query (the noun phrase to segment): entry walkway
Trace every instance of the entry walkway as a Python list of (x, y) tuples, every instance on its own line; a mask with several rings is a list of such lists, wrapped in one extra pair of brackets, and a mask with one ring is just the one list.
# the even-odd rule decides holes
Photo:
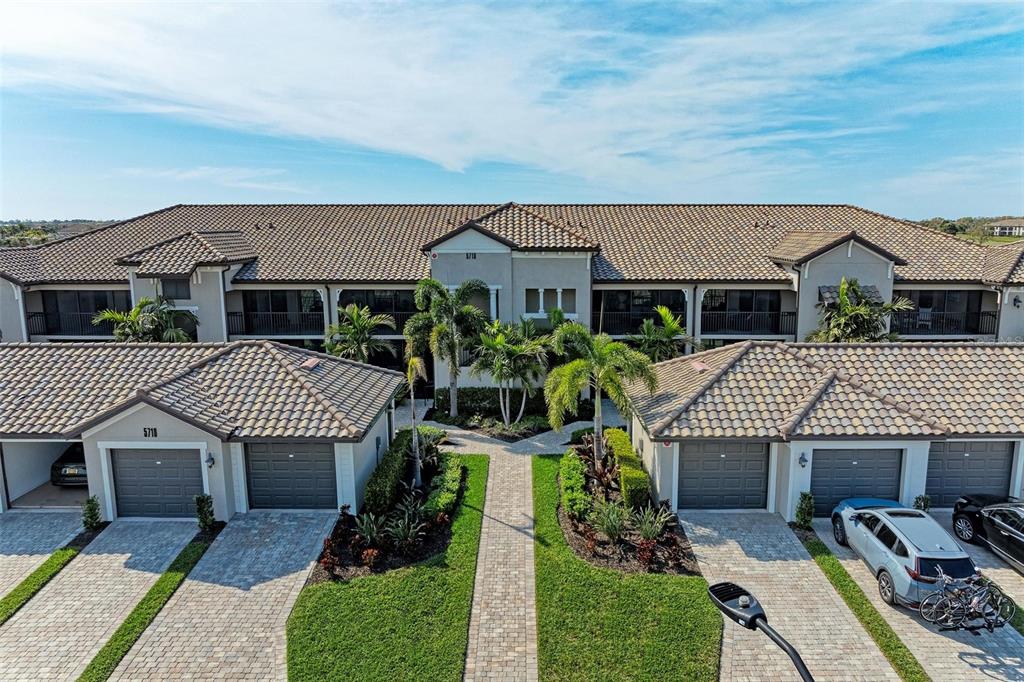
[(933, 680), (954, 682), (972, 680), (1024, 680), (1024, 637), (1008, 626), (991, 633), (942, 632), (922, 619), (917, 611), (901, 607), (893, 608), (883, 602), (878, 592), (876, 579), (856, 554), (848, 548), (839, 546), (834, 539), (828, 518), (814, 520), (814, 528), (819, 537), (837, 557), (877, 610), (913, 654)]
[[(818, 681), (835, 680), (895, 681), (899, 678), (866, 632), (780, 516), (763, 512), (743, 513), (692, 511), (679, 514), (703, 573), (710, 583), (728, 580), (747, 588), (761, 601), (773, 626), (799, 650), (811, 672)], [(799, 680), (790, 661), (763, 633), (746, 630), (728, 620), (723, 628), (720, 680)]]
[(81, 529), (81, 514), (72, 512), (42, 512), (8, 511), (0, 515), (0, 598), (6, 595), (48, 558), (52, 553), (75, 537)]
[(0, 680), (72, 680), (78, 677), (98, 651), (197, 531), (195, 521), (178, 521), (119, 519), (110, 525), (0, 629)]

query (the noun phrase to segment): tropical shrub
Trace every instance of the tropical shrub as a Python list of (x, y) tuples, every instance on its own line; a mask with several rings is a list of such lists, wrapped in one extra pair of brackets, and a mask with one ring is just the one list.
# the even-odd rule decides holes
[(585, 428), (576, 430), (571, 433), (570, 444), (574, 444), (578, 445), (583, 443), (583, 437), (594, 433), (594, 427), (587, 427)]
[(385, 526), (385, 518), (368, 512), (356, 516), (354, 523), (357, 533), (363, 538), (364, 543), (369, 546), (377, 546), (383, 537)]
[(586, 491), (586, 465), (571, 447), (563, 456), (560, 462), (559, 477), (561, 503), (567, 514), (573, 518), (580, 521), (585, 520), (591, 511), (592, 501), (590, 494)]
[(913, 508), (926, 512), (929, 512), (931, 508), (931, 497), (926, 494), (915, 496), (913, 503)]
[(625, 533), (629, 519), (629, 513), (625, 506), (616, 502), (610, 502), (597, 498), (591, 515), (590, 520), (595, 529), (602, 533), (613, 543), (617, 543)]
[(213, 499), (211, 495), (204, 494), (194, 496), (198, 526), (202, 532), (208, 532), (213, 529), (215, 521), (214, 514)]
[[(408, 459), (412, 450), (412, 429), (402, 429), (396, 433), (391, 445), (368, 480), (364, 495), (363, 511), (381, 515), (386, 514), (395, 504), (399, 497), (402, 484), (409, 472)], [(421, 440), (421, 456), (425, 462), (437, 457), (437, 442), (442, 441), (446, 435), (444, 431), (436, 428), (419, 426), (417, 430)]]
[(83, 506), (82, 515), (82, 523), (84, 528), (88, 531), (96, 531), (101, 527), (102, 523), (98, 498), (94, 495), (88, 497)]
[(640, 510), (634, 512), (632, 518), (632, 523), (643, 541), (654, 541), (659, 537), (668, 523), (673, 519), (673, 515), (664, 507), (656, 507), (647, 506)]
[(427, 519), (434, 519), (442, 514), (450, 516), (456, 505), (465, 467), (460, 458), (452, 455), (446, 455), (442, 457), (440, 471), (435, 475), (431, 485), (431, 490), (423, 506), (423, 512)]
[(608, 445), (618, 465), (618, 472), (620, 492), (626, 505), (632, 509), (638, 509), (650, 503), (650, 480), (626, 433), (620, 429), (607, 429), (605, 435)]
[(809, 492), (801, 492), (796, 511), (796, 518), (795, 522), (798, 528), (807, 530), (811, 529), (814, 512), (814, 496)]

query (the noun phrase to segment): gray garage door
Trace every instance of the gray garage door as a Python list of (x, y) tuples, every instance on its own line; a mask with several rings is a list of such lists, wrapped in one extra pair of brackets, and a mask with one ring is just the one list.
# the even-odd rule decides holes
[(983, 441), (967, 442), (939, 442), (931, 444), (927, 475), (926, 492), (932, 499), (932, 505), (938, 507), (952, 507), (957, 498), (966, 493), (1008, 494), (1012, 465), (1012, 443)]
[(768, 445), (763, 443), (739, 441), (693, 441), (680, 444), (678, 507), (685, 509), (765, 509), (767, 500), (768, 456)]
[(200, 453), (196, 450), (168, 449), (117, 449), (111, 451), (117, 512), (119, 516), (184, 517), (195, 517), (194, 496), (203, 493)]
[(898, 500), (901, 472), (902, 451), (898, 449), (870, 450), (849, 449), (825, 450), (814, 450), (812, 455), (811, 488), (815, 503), (815, 514), (827, 517), (838, 502), (848, 497), (873, 497)]
[(333, 509), (337, 507), (334, 447), (329, 443), (301, 443), (274, 442), (247, 445), (247, 473), (250, 508), (291, 509)]

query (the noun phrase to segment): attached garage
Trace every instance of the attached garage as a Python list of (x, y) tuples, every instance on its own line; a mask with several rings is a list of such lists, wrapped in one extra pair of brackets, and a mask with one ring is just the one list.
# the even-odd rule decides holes
[(932, 443), (929, 451), (926, 490), (934, 507), (952, 507), (957, 498), (966, 493), (1004, 495), (1009, 493), (1013, 456), (1013, 443), (990, 441), (951, 441)]
[(250, 509), (338, 509), (338, 499), (334, 448), (332, 443), (308, 442), (269, 442), (246, 444), (246, 473)]
[(195, 514), (194, 496), (203, 494), (202, 463), (199, 450), (190, 449), (113, 449), (110, 453), (113, 472), (114, 490), (118, 516), (169, 517), (192, 518)]
[(744, 441), (715, 441), (709, 440), (680, 443), (679, 457), (678, 507), (682, 509), (765, 509), (767, 504), (769, 456), (767, 443)]
[(846, 498), (855, 497), (872, 497), (895, 500), (899, 500), (902, 459), (902, 449), (815, 449), (812, 456), (811, 489), (815, 503), (815, 515), (828, 516), (837, 503)]

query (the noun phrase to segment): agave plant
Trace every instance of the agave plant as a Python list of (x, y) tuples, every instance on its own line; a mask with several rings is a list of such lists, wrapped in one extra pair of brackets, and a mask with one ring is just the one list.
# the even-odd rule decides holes
[(660, 536), (664, 529), (673, 518), (671, 513), (666, 509), (662, 507), (656, 508), (649, 506), (633, 513), (632, 522), (642, 540), (655, 540)]
[(358, 515), (355, 519), (354, 523), (356, 530), (363, 538), (366, 544), (370, 546), (377, 546), (384, 535), (385, 529), (385, 519), (368, 512)]

